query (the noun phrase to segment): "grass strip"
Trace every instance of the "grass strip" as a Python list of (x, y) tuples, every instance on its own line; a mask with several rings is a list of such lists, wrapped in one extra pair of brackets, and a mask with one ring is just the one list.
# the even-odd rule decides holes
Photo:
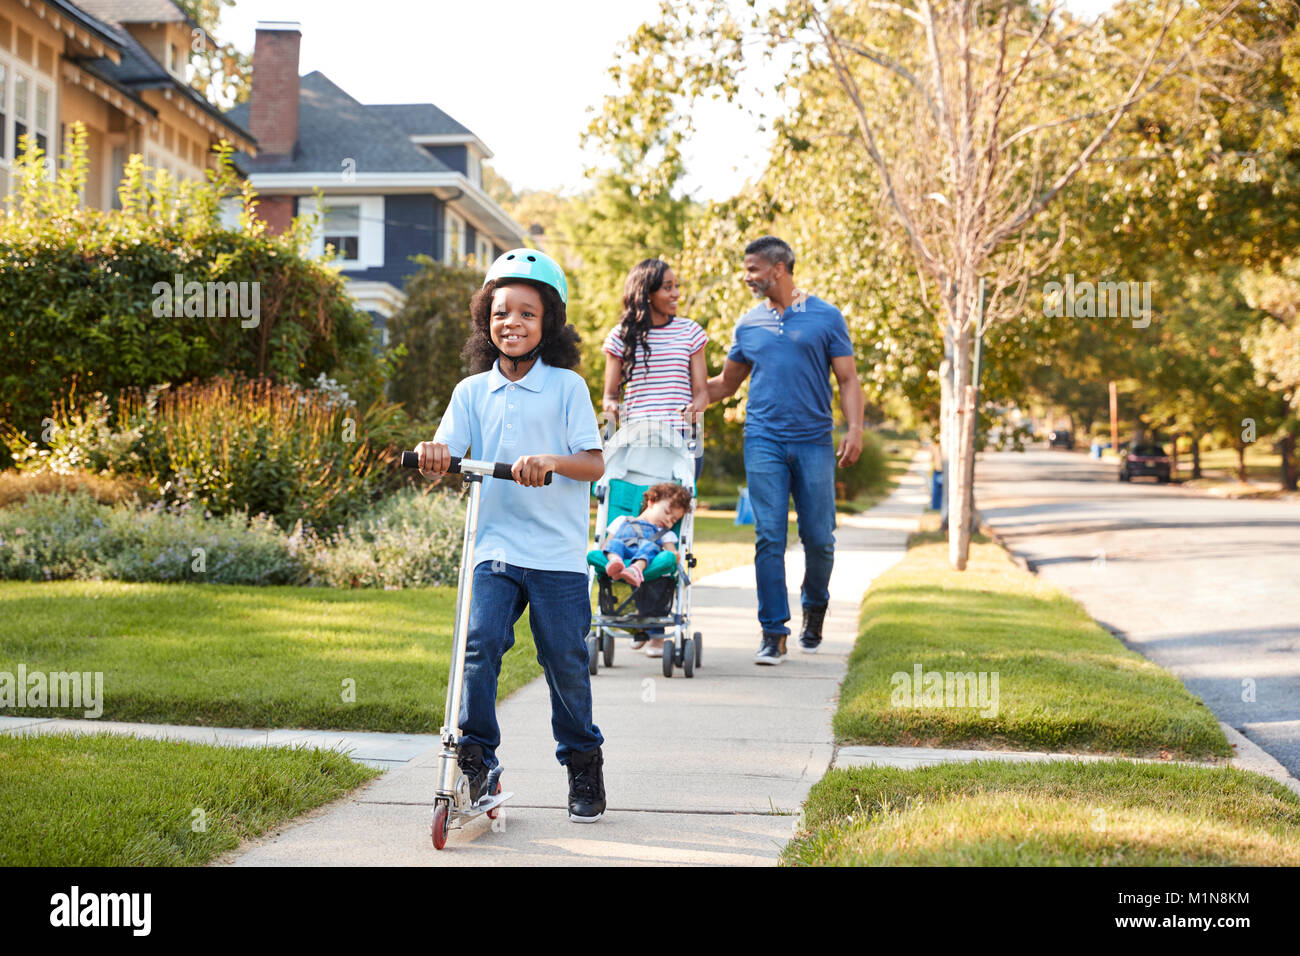
[(1229, 769), (1105, 760), (1094, 762), (1009, 763), (990, 761), (907, 770), (891, 768), (835, 769), (811, 789), (800, 831), (783, 852), (783, 864), (803, 866), (905, 865), (928, 866), (1300, 866), (1300, 799), (1280, 784), (1260, 775)]
[[(15, 674), (20, 663), (31, 672), (103, 672), (103, 719), (239, 727), (301, 728), (436, 733), (442, 722), (454, 613), (454, 588), (337, 591), (316, 588), (71, 581), (38, 583), (0, 582), (5, 627), (0, 634), (0, 670)], [(540, 673), (525, 613), (516, 629), (516, 644), (503, 660), (498, 695), (502, 699)], [(0, 716), (83, 717), (84, 707), (0, 707)]]
[(338, 753), (313, 749), (221, 747), (103, 735), (0, 735), (0, 866), (173, 866), (201, 864), (302, 813), (337, 798), (379, 773)]
[[(850, 659), (833, 726), (841, 742), (919, 746), (962, 746), (1202, 758), (1233, 753), (1211, 712), (1173, 676), (1131, 651), (1093, 621), (1079, 604), (1063, 592), (1016, 566), (1002, 549), (980, 537), (972, 544), (966, 572), (953, 571), (947, 561), (947, 545), (933, 535), (916, 535), (905, 559), (875, 582), (863, 600), (859, 636)], [(958, 675), (986, 675), (990, 695), (997, 677), (996, 707), (958, 706), (959, 696), (946, 694)], [(926, 696), (932, 674), (938, 675), (945, 687), (942, 697)], [(919, 666), (924, 686), (912, 687)]]

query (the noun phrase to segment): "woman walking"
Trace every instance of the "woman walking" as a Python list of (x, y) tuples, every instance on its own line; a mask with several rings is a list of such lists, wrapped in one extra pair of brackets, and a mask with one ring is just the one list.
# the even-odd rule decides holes
[[(621, 322), (606, 338), (603, 348), (606, 358), (603, 403), (604, 411), (622, 422), (643, 419), (671, 422), (687, 435), (691, 423), (698, 421), (708, 404), (707, 371), (704, 354), (707, 338), (701, 326), (676, 314), (679, 292), (677, 278), (667, 263), (659, 259), (645, 259), (631, 270), (625, 282)], [(652, 657), (662, 656), (663, 637), (655, 637), (646, 653)], [(702, 457), (697, 444), (695, 469), (697, 480), (702, 470)], [(645, 642), (638, 641), (631, 646), (638, 648)]]

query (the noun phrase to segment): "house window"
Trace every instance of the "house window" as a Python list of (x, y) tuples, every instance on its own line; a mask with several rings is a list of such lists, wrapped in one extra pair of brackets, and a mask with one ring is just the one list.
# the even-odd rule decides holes
[(479, 268), (486, 271), (490, 266), (493, 260), (492, 253), (492, 246), (491, 242), (481, 237), (477, 238), (476, 262)]
[(42, 80), (0, 61), (0, 162), (7, 164), (19, 154), (21, 136), (31, 134), (37, 144), (47, 156), (50, 151), (55, 111), (53, 88)]
[[(361, 270), (383, 266), (385, 262), (384, 196), (348, 196), (326, 197), (324, 210), (310, 250), (311, 256), (322, 256), (327, 243), (335, 248), (333, 263), (347, 270)], [(317, 204), (314, 198), (304, 197), (298, 200), (298, 216), (310, 217), (316, 214)]]
[(359, 257), (361, 218), (360, 204), (339, 204), (328, 206), (324, 214), (323, 235), (325, 245), (334, 247), (336, 259), (346, 262), (357, 262)]
[(463, 263), (466, 252), (465, 222), (456, 213), (446, 210), (446, 236), (444, 260), (448, 265), (459, 265)]

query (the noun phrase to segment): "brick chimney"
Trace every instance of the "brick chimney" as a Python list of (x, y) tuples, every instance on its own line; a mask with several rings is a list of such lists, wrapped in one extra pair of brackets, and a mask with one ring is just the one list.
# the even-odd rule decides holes
[(257, 140), (259, 155), (292, 155), (297, 142), (299, 123), (299, 58), (301, 35), (299, 22), (262, 21), (257, 24), (253, 62), (253, 77), (250, 98), (250, 131)]

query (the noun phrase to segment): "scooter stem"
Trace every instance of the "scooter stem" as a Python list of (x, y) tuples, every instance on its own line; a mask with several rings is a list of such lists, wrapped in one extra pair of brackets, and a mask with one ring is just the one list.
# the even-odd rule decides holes
[(474, 552), (482, 479), (480, 474), (470, 473), (464, 475), (464, 481), (470, 486), (466, 513), (454, 624), (445, 712), (441, 733), (443, 744), (443, 758), (440, 763), (439, 793), (449, 795), (454, 793), (456, 765), (453, 758), (460, 735), (459, 718), (463, 688), (464, 668), (472, 594), (474, 567)]

